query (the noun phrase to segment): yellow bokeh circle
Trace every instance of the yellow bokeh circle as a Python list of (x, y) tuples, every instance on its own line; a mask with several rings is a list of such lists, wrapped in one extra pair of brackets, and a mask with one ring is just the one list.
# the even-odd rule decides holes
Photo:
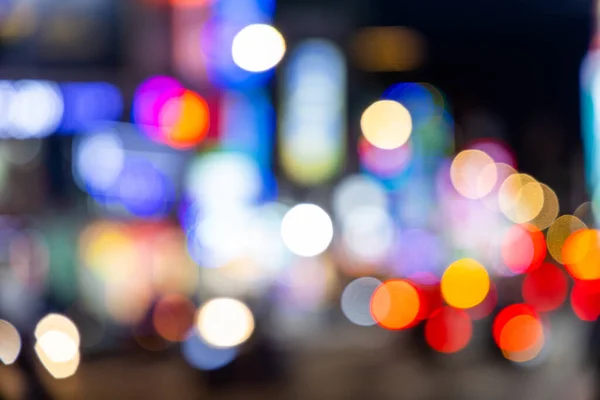
[(369, 106), (363, 113), (360, 121), (362, 132), (366, 140), (374, 146), (383, 149), (394, 149), (400, 147), (408, 141), (412, 131), (412, 119), (408, 110), (401, 104), (395, 101), (389, 100), (380, 100)]
[(441, 282), (441, 290), (444, 300), (450, 305), (456, 308), (465, 309), (474, 307), (481, 303), (486, 297), (490, 288), (490, 279), (485, 267), (474, 259), (466, 258), (454, 262), (447, 268), (442, 277)]

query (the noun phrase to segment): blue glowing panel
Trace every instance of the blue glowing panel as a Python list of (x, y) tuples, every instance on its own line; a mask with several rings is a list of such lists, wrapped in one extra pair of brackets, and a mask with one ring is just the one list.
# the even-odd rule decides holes
[(64, 115), (59, 130), (63, 132), (79, 132), (87, 130), (102, 121), (118, 121), (122, 117), (123, 109), (123, 99), (120, 90), (114, 85), (104, 82), (84, 82), (80, 83), (63, 83), (59, 85), (64, 99)]
[(334, 177), (343, 168), (346, 143), (346, 67), (342, 52), (331, 42), (320, 39), (311, 39), (302, 43), (291, 52), (282, 81), (282, 108), (279, 155), (284, 172), (294, 182), (305, 185), (313, 185), (323, 183)]

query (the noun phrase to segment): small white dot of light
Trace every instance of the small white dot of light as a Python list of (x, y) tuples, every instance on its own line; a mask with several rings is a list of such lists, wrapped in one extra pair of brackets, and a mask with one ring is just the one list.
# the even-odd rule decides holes
[(312, 204), (299, 204), (287, 212), (282, 221), (281, 226), (281, 236), (287, 248), (293, 253), (300, 256), (309, 257), (315, 256), (325, 251), (328, 247), (333, 237), (333, 227), (332, 222), (329, 216), (323, 209), (316, 205)]

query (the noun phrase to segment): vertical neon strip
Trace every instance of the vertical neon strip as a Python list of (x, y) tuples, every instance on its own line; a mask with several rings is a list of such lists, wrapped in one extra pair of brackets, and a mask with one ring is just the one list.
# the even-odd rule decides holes
[(292, 53), (283, 77), (282, 97), (283, 105), (280, 130), (280, 143), (279, 154), (284, 172), (294, 182), (305, 185), (313, 185), (323, 183), (334, 177), (343, 168), (346, 142), (346, 67), (342, 53), (333, 43), (320, 39), (312, 39), (301, 43)]

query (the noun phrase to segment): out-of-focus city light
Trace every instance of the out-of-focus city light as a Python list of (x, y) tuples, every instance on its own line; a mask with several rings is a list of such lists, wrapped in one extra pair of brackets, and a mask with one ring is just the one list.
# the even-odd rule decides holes
[(352, 322), (357, 325), (368, 326), (376, 324), (376, 322), (371, 314), (371, 299), (376, 289), (381, 285), (381, 281), (377, 279), (369, 277), (363, 277), (354, 280), (347, 285), (344, 290), (341, 297), (341, 309), (345, 316)]
[(391, 216), (383, 209), (369, 206), (356, 209), (343, 220), (341, 236), (344, 245), (351, 255), (361, 261), (375, 263), (384, 261), (393, 245), (395, 237), (395, 226)]
[(333, 237), (333, 225), (330, 217), (323, 209), (316, 205), (312, 204), (299, 204), (288, 211), (284, 217), (281, 224), (281, 236), (288, 249), (294, 254), (305, 257), (310, 257), (315, 256), (325, 251), (329, 246)]
[(352, 48), (353, 56), (357, 65), (362, 69), (369, 71), (406, 71), (413, 70), (421, 66), (425, 58), (425, 41), (418, 31), (405, 27), (369, 27), (362, 29), (356, 33), (352, 41)]
[(237, 300), (230, 298), (217, 298), (209, 301), (202, 305), (198, 312), (196, 322), (196, 328), (201, 336), (209, 345), (221, 348), (225, 348), (237, 346), (245, 342), (252, 334), (254, 330), (254, 318), (252, 313), (248, 307), (243, 303)]
[(178, 149), (186, 149), (198, 145), (207, 135), (210, 125), (210, 113), (207, 102), (198, 94), (183, 87), (176, 79), (164, 76), (156, 76), (148, 79), (139, 85), (134, 96), (132, 114), (133, 120), (147, 136), (156, 141)]
[(521, 352), (531, 348), (542, 338), (544, 334), (542, 324), (538, 317), (528, 314), (519, 314), (508, 320), (501, 329), (499, 345), (500, 349), (510, 352)]
[(491, 176), (496, 175), (496, 182), (494, 186), (488, 194), (480, 199), (483, 205), (489, 210), (495, 212), (501, 212), (499, 201), (499, 190), (504, 181), (511, 175), (518, 172), (510, 165), (503, 163), (496, 163), (493, 165), (487, 165), (480, 173), (479, 178), (484, 181), (491, 178)]
[(72, 376), (76, 373), (80, 363), (80, 353), (76, 352), (72, 358), (65, 362), (56, 362), (49, 358), (49, 357), (45, 352), (38, 342), (35, 346), (35, 350), (39, 360), (49, 373), (56, 379), (64, 379), (68, 378)]
[(293, 49), (285, 69), (282, 84), (282, 103), (279, 148), (279, 154), (283, 170), (292, 181), (304, 185), (313, 185), (326, 182), (335, 176), (341, 169), (345, 158), (346, 138), (346, 67), (343, 54), (334, 43), (321, 39), (312, 39), (303, 42)]
[(544, 260), (546, 255), (546, 242), (543, 233), (531, 224), (517, 224), (509, 228), (504, 236), (502, 243), (502, 250), (501, 252), (504, 263), (513, 273), (518, 274), (533, 270), (540, 266)]
[(389, 208), (389, 201), (386, 194), (385, 188), (376, 180), (365, 175), (352, 175), (344, 178), (334, 189), (332, 203), (334, 213), (337, 219), (342, 221), (350, 215), (357, 209), (368, 207), (376, 208), (385, 210)]
[(72, 82), (68, 83), (61, 83), (60, 88), (64, 101), (64, 113), (60, 127), (60, 131), (73, 132), (80, 132), (91, 128), (97, 123), (109, 121), (118, 121), (121, 117), (124, 105), (122, 95), (118, 87), (106, 82)]
[(540, 312), (546, 312), (555, 310), (562, 306), (568, 294), (568, 281), (563, 271), (552, 263), (544, 263), (538, 268), (528, 273), (522, 283), (522, 295), (525, 302), (533, 307)]
[(391, 178), (400, 174), (408, 169), (412, 160), (413, 152), (410, 141), (395, 149), (387, 150), (376, 147), (363, 138), (360, 138), (358, 150), (361, 166), (368, 172), (380, 178)]
[(58, 86), (54, 83), (47, 81), (24, 80), (13, 82), (0, 81), (0, 114), (2, 121), (0, 125), (0, 130), (3, 136), (21, 139), (44, 137), (54, 132), (58, 127), (63, 117), (64, 107), (63, 98)]
[(571, 307), (575, 315), (581, 320), (591, 322), (596, 321), (600, 315), (600, 280), (588, 281), (575, 280), (570, 296), (570, 301)]
[(443, 307), (434, 312), (428, 319), (425, 325), (425, 338), (430, 347), (439, 352), (444, 353), (455, 353), (466, 347), (470, 341), (472, 336), (472, 322), (468, 314), (463, 310), (457, 309), (450, 307)]
[(154, 328), (161, 337), (172, 342), (180, 342), (184, 341), (189, 331), (193, 326), (195, 313), (196, 309), (193, 303), (185, 297), (181, 295), (167, 295), (158, 300), (154, 308), (152, 318)]
[(504, 215), (510, 220), (516, 223), (521, 223), (528, 222), (536, 218), (543, 208), (544, 202), (544, 192), (540, 183), (530, 176), (525, 174), (513, 174), (506, 178), (500, 187), (498, 195), (500, 208)]
[(576, 279), (583, 280), (596, 280), (600, 279), (600, 231), (593, 229), (581, 229), (570, 234), (564, 243), (561, 254), (562, 261), (570, 274)]
[(464, 150), (455, 157), (450, 168), (450, 175), (453, 186), (463, 196), (470, 199), (478, 199), (485, 196), (491, 192), (497, 180), (497, 174), (496, 165), (491, 157), (482, 151), (478, 150)]
[(416, 273), (422, 273), (433, 274), (439, 282), (439, 277), (443, 271), (443, 267), (446, 262), (447, 250), (441, 238), (435, 233), (429, 230), (415, 228), (402, 230), (398, 233), (397, 247), (393, 252), (394, 271), (402, 276), (411, 276)]
[[(572, 233), (581, 229), (585, 229), (586, 227), (584, 223), (576, 217), (571, 215), (563, 215), (555, 220), (548, 229), (546, 236), (546, 239), (548, 250), (552, 257), (559, 263), (563, 264), (563, 248), (567, 240)], [(577, 243), (574, 240), (573, 243)]]
[(441, 282), (442, 295), (447, 303), (455, 308), (466, 309), (473, 307), (481, 303), (487, 295), (490, 287), (490, 279), (485, 267), (473, 259), (466, 258), (454, 262), (447, 268), (442, 277)]
[(405, 144), (411, 135), (413, 126), (411, 116), (408, 110), (401, 104), (392, 100), (379, 100), (368, 107), (363, 113), (361, 117), (361, 126), (362, 132), (367, 141), (376, 147), (383, 149), (395, 149)]
[(77, 138), (74, 146), (73, 163), (73, 172), (75, 180), (81, 188), (93, 194), (102, 193), (110, 189), (117, 181), (123, 169), (125, 161), (125, 151), (120, 137), (113, 132), (103, 132)]
[(234, 38), (232, 45), (232, 56), (235, 63), (242, 69), (252, 72), (262, 72), (270, 69), (276, 66), (284, 56), (286, 48), (285, 40), (279, 31), (270, 25), (262, 24), (255, 24), (244, 27)]
[[(185, 180), (185, 188), (187, 196), (193, 201), (198, 202), (205, 211), (227, 209), (245, 205), (255, 204), (261, 197), (263, 190), (263, 183), (259, 167), (252, 158), (242, 153), (233, 151), (218, 151), (204, 154), (194, 159), (189, 168)], [(223, 182), (227, 182), (226, 186)]]
[(184, 359), (193, 367), (202, 370), (215, 370), (223, 367), (231, 362), (236, 358), (238, 351), (236, 347), (220, 348), (214, 347), (208, 344), (192, 330), (188, 334), (186, 339), (182, 344), (181, 349)]
[[(508, 346), (502, 347), (502, 333), (507, 323), (516, 317), (526, 315), (530, 316), (537, 319), (538, 316), (534, 309), (530, 305), (518, 303), (510, 305), (502, 309), (495, 317), (492, 327), (492, 332), (493, 338), (500, 349), (507, 349)], [(523, 348), (519, 349), (518, 342), (515, 345), (511, 344), (512, 351), (521, 351), (528, 346), (519, 346)], [(517, 329), (511, 331), (507, 331), (507, 336), (517, 332), (519, 330)]]
[(559, 203), (558, 198), (555, 192), (548, 185), (542, 184), (541, 185), (543, 192), (543, 206), (539, 213), (535, 218), (531, 220), (531, 224), (537, 227), (538, 229), (543, 230), (549, 227), (554, 221), (558, 217), (559, 211)]
[(420, 306), (420, 296), (415, 286), (407, 280), (391, 280), (385, 282), (378, 287), (373, 294), (370, 305), (372, 318), (381, 326), (387, 329), (394, 330), (406, 329), (414, 324), (419, 314)]
[(18, 331), (12, 324), (4, 320), (0, 320), (0, 361), (5, 365), (10, 365), (14, 363), (18, 357), (21, 351), (21, 339)]
[(35, 350), (38, 357), (44, 366), (53, 377), (57, 379), (67, 378), (75, 373), (79, 365), (80, 357), (79, 349), (80, 341), (80, 335), (78, 329), (72, 321), (63, 315), (57, 314), (49, 314), (37, 323), (34, 334), (37, 341), (35, 345)]

